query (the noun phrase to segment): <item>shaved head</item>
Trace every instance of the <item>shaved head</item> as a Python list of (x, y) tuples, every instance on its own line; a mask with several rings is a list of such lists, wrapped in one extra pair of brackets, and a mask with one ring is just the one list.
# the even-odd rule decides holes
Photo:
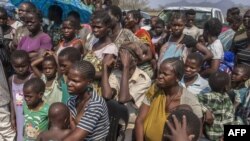
[(49, 118), (51, 122), (63, 122), (67, 119), (69, 119), (70, 113), (69, 109), (68, 108), (65, 104), (59, 102), (55, 102), (57, 103), (53, 103), (50, 107), (49, 112)]

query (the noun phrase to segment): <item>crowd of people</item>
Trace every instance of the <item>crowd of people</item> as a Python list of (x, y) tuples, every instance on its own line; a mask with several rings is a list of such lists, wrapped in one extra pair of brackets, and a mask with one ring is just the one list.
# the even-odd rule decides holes
[[(151, 29), (146, 30), (141, 27), (143, 21), (139, 10), (133, 10), (123, 13), (120, 8), (109, 3), (105, 7), (93, 5), (87, 0), (86, 4), (94, 9), (89, 23), (81, 23), (79, 13), (71, 11), (66, 19), (62, 19), (63, 10), (58, 5), (52, 5), (48, 10), (49, 25), (43, 24), (43, 16), (32, 2), (22, 2), (18, 8), (18, 19), (11, 17), (8, 10), (0, 6), (0, 140), (16, 141), (75, 141), (79, 140), (94, 141), (108, 141), (112, 138), (127, 141), (160, 141), (164, 140), (179, 141), (223, 141), (224, 125), (250, 125), (250, 9), (241, 16), (240, 8), (234, 7), (227, 10), (227, 19), (228, 25), (224, 25), (217, 18), (210, 18), (204, 25), (203, 31), (194, 25), (196, 12), (192, 9), (188, 10), (184, 14), (180, 13), (174, 14), (167, 24), (157, 16), (153, 16), (150, 23)], [(110, 116), (118, 113), (111, 113), (113, 107), (109, 105), (110, 100), (126, 109), (128, 121), (119, 119), (119, 126), (111, 130), (111, 124), (116, 121)], [(110, 131), (117, 130), (116, 134), (110, 138)]]

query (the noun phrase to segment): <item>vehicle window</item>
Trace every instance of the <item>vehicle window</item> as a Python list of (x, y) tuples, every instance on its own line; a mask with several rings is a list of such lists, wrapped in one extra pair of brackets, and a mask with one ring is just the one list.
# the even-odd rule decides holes
[[(195, 23), (197, 27), (202, 28), (203, 28), (204, 23), (209, 20), (212, 16), (212, 13), (211, 12), (197, 11), (196, 12), (196, 16)], [(185, 10), (166, 10), (162, 11), (159, 15), (159, 19), (160, 18), (166, 22), (167, 23), (169, 23), (170, 20), (172, 15), (177, 14), (175, 13), (179, 13), (184, 14), (185, 12)]]
[(222, 20), (222, 19), (219, 11), (214, 12), (216, 13), (216, 17), (214, 18), (218, 18), (221, 22)]

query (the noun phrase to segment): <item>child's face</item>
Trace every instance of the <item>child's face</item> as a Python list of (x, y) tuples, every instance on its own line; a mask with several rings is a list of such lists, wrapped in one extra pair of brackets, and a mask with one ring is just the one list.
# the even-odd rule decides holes
[(23, 75), (27, 74), (27, 73), (29, 69), (29, 65), (30, 65), (28, 60), (21, 58), (16, 58), (18, 59), (14, 59), (12, 62), (12, 65), (17, 75), (23, 76)]
[(160, 86), (158, 87), (163, 88), (175, 85), (176, 84), (178, 79), (174, 71), (174, 69), (172, 65), (173, 64), (166, 63), (162, 63), (160, 66), (160, 67), (156, 81), (157, 86)]
[(35, 15), (34, 13), (28, 13), (26, 16), (26, 22), (28, 30), (32, 33), (37, 31), (40, 30), (41, 26), (41, 24), (39, 20)]
[(235, 83), (236, 82), (241, 82), (245, 80), (245, 73), (243, 69), (239, 68), (236, 67), (233, 71), (232, 74), (232, 79), (231, 77), (232, 81), (233, 82)]
[(62, 30), (64, 38), (70, 39), (71, 38), (75, 37), (76, 32), (75, 27), (73, 27), (71, 23), (69, 22), (71, 21), (64, 21), (62, 25)]
[(59, 68), (61, 73), (65, 75), (67, 75), (68, 72), (70, 67), (72, 66), (72, 62), (68, 60), (68, 58), (64, 56), (61, 57), (60, 55), (58, 58)]
[(160, 36), (164, 30), (164, 25), (160, 24), (156, 24), (155, 27), (155, 31), (158, 36)]
[(73, 95), (76, 95), (83, 94), (87, 85), (91, 82), (90, 81), (84, 78), (83, 74), (77, 70), (72, 68), (69, 71), (67, 79), (68, 92)]
[(104, 25), (100, 19), (93, 19), (91, 25), (93, 31), (93, 35), (94, 34), (96, 38), (101, 38), (105, 36), (107, 36), (108, 32), (108, 28), (109, 29), (106, 25)]
[(42, 65), (43, 65), (43, 73), (45, 74), (46, 78), (51, 79), (49, 78), (54, 78), (56, 76), (57, 68), (56, 64), (53, 63), (55, 62), (49, 61), (44, 61)]
[(188, 59), (187, 57), (187, 60), (186, 60), (184, 68), (185, 72), (184, 74), (186, 75), (183, 75), (187, 78), (193, 77), (194, 76), (200, 71), (200, 67), (197, 62), (197, 61), (193, 59)]
[(28, 107), (34, 108), (38, 105), (42, 98), (43, 93), (42, 95), (42, 93), (38, 93), (34, 92), (33, 88), (34, 89), (32, 86), (28, 86), (23, 88), (24, 98)]
[(5, 14), (0, 12), (0, 26), (7, 25), (7, 18), (8, 18)]
[(173, 35), (176, 36), (180, 36), (183, 32), (185, 25), (184, 21), (181, 19), (174, 19), (171, 25), (171, 30)]

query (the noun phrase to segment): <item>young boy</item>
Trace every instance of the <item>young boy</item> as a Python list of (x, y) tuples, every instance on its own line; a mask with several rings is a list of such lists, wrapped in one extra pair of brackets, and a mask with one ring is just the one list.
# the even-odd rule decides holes
[(68, 88), (68, 92), (72, 95), (68, 101), (67, 104), (70, 110), (71, 114), (71, 126), (72, 132), (64, 138), (64, 141), (92, 140), (104, 140), (108, 134), (109, 130), (109, 122), (108, 111), (106, 103), (102, 97), (97, 94), (96, 90), (93, 89), (92, 83), (95, 76), (95, 68), (90, 62), (86, 61), (81, 61), (77, 62), (69, 69), (68, 74), (68, 78), (67, 82)]
[(60, 141), (70, 133), (70, 129), (67, 127), (69, 126), (70, 112), (67, 106), (62, 103), (58, 102), (56, 102), (51, 105), (49, 109), (49, 123), (50, 125), (49, 130), (41, 133), (40, 134), (37, 139), (39, 141), (47, 141), (51, 140)]
[(180, 82), (180, 83), (182, 86), (187, 88), (190, 92), (194, 94), (198, 94), (208, 92), (210, 91), (210, 88), (208, 84), (208, 81), (202, 78), (199, 74), (201, 67), (203, 63), (203, 57), (198, 53), (191, 53), (193, 54), (189, 54), (186, 60), (185, 65), (185, 71), (184, 76)]
[(69, 98), (69, 95), (66, 83), (67, 79), (67, 75), (70, 67), (77, 61), (80, 61), (81, 57), (81, 54), (78, 49), (71, 47), (69, 47), (64, 49), (59, 53), (58, 57), (58, 61), (60, 73), (63, 75), (59, 78), (59, 82), (61, 86), (62, 92), (62, 101), (65, 105), (66, 104)]
[(43, 94), (45, 90), (45, 85), (43, 81), (39, 78), (32, 78), (26, 82), (25, 83), (23, 89), (25, 102), (23, 106), (24, 108), (24, 115), (25, 119), (24, 128), (24, 139), (25, 141), (36, 140), (38, 135), (41, 134), (39, 133), (48, 129), (48, 115), (49, 105), (42, 100)]
[(250, 120), (248, 119), (250, 115), (250, 110), (249, 87), (245, 85), (245, 83), (250, 77), (250, 70), (249, 66), (243, 64), (239, 64), (233, 69), (232, 74), (232, 89), (230, 92), (230, 97), (231, 99), (234, 103), (236, 110), (236, 117), (243, 121), (243, 123), (248, 125), (250, 124)]
[(200, 102), (203, 108), (203, 112), (205, 113), (205, 127), (204, 125), (205, 130), (205, 134), (210, 140), (217, 141), (222, 137), (224, 130), (224, 125), (229, 125), (233, 123), (234, 119), (234, 109), (233, 104), (230, 99), (227, 93), (230, 87), (230, 78), (228, 74), (224, 72), (217, 72), (213, 74), (212, 74), (209, 79), (209, 84), (211, 88), (212, 92), (200, 95), (197, 95)]

